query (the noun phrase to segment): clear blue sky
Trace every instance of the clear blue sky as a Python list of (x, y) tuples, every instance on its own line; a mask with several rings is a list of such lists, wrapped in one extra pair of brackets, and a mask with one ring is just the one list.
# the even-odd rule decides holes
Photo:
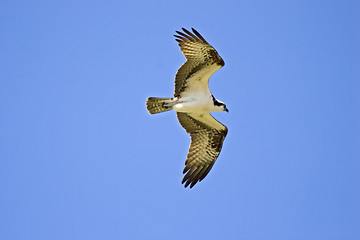
[[(360, 114), (360, 1), (320, 1), (316, 0), (282, 1), (6, 1), (0, 2), (0, 240), (122, 239), (203, 239), (290, 240), (360, 240)], [(225, 66), (211, 77), (210, 85), (214, 96), (227, 104), (230, 112), (214, 113), (215, 117), (230, 128), (222, 152), (209, 175), (192, 189), (186, 189), (181, 185), (182, 173), (190, 139), (178, 123), (174, 111), (150, 116), (144, 107), (147, 96), (172, 96), (174, 76), (184, 59), (172, 35), (182, 27), (195, 28), (214, 46), (225, 61)]]

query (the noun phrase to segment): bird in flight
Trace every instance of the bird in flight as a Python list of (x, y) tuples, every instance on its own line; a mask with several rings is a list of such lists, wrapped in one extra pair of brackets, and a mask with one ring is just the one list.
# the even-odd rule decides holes
[(182, 52), (187, 60), (178, 70), (175, 77), (175, 92), (172, 98), (165, 98), (149, 97), (146, 102), (147, 109), (150, 114), (154, 114), (171, 110), (176, 111), (177, 117), (181, 125), (191, 137), (191, 142), (188, 153), (183, 172), (185, 175), (182, 181), (186, 188), (189, 184), (191, 188), (198, 182), (203, 180), (210, 171), (221, 151), (223, 142), (226, 136), (228, 131), (227, 127), (215, 119), (210, 113), (212, 111), (228, 111), (225, 104), (214, 97), (210, 91), (208, 83), (211, 75), (224, 66), (224, 62), (215, 49), (193, 28), (191, 32), (182, 27), (183, 32), (177, 31), (175, 36)]

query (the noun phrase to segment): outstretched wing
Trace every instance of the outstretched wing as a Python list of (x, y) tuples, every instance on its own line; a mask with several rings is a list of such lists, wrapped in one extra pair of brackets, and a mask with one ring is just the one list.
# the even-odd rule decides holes
[(173, 35), (177, 38), (176, 40), (179, 44), (180, 48), (187, 60), (179, 69), (175, 78), (175, 90), (174, 97), (183, 96), (183, 92), (203, 91), (207, 91), (210, 93), (208, 86), (208, 81), (211, 75), (223, 66), (224, 66), (224, 62), (217, 52), (196, 30), (192, 28), (193, 33), (183, 28), (182, 27), (183, 32), (176, 31), (177, 35)]
[(208, 113), (198, 114), (177, 112), (177, 116), (180, 123), (187, 132), (190, 133), (191, 139), (191, 143), (183, 172), (185, 175), (182, 181), (186, 188), (190, 183), (190, 189), (199, 181), (205, 178), (205, 177), (211, 169), (221, 151), (223, 142), (226, 136), (228, 131), (227, 127), (222, 124), (215, 119)]

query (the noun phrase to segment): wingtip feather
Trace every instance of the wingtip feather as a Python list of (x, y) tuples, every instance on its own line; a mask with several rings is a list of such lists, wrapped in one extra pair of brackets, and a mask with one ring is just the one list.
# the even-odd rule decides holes
[(200, 39), (205, 43), (207, 43), (207, 42), (198, 31), (193, 28), (192, 29), (192, 30), (196, 36)]
[(196, 40), (200, 40), (200, 39), (188, 30), (184, 28), (183, 27), (183, 31), (187, 34), (193, 39)]

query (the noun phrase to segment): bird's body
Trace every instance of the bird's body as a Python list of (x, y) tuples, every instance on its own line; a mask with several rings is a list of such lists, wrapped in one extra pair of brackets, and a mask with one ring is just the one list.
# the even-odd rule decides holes
[(218, 106), (214, 106), (212, 97), (208, 94), (198, 94), (197, 97), (190, 96), (186, 96), (181, 98), (180, 99), (175, 101), (176, 103), (173, 107), (173, 108), (176, 112), (195, 113), (204, 113), (214, 111), (221, 111)]
[(186, 188), (190, 183), (190, 188), (203, 179), (209, 172), (217, 158), (221, 150), (223, 141), (228, 131), (226, 127), (211, 116), (210, 111), (228, 111), (224, 103), (214, 98), (209, 89), (208, 82), (211, 75), (223, 66), (224, 62), (213, 47), (193, 28), (193, 33), (183, 28), (184, 33), (176, 31), (180, 35), (175, 35), (181, 49), (187, 60), (180, 68), (177, 73), (175, 79), (175, 92), (173, 98), (159, 98), (149, 97), (146, 103), (148, 111), (152, 114), (173, 110), (177, 112), (177, 116), (180, 123), (191, 136), (191, 142), (184, 170), (185, 176), (182, 182), (185, 183)]

